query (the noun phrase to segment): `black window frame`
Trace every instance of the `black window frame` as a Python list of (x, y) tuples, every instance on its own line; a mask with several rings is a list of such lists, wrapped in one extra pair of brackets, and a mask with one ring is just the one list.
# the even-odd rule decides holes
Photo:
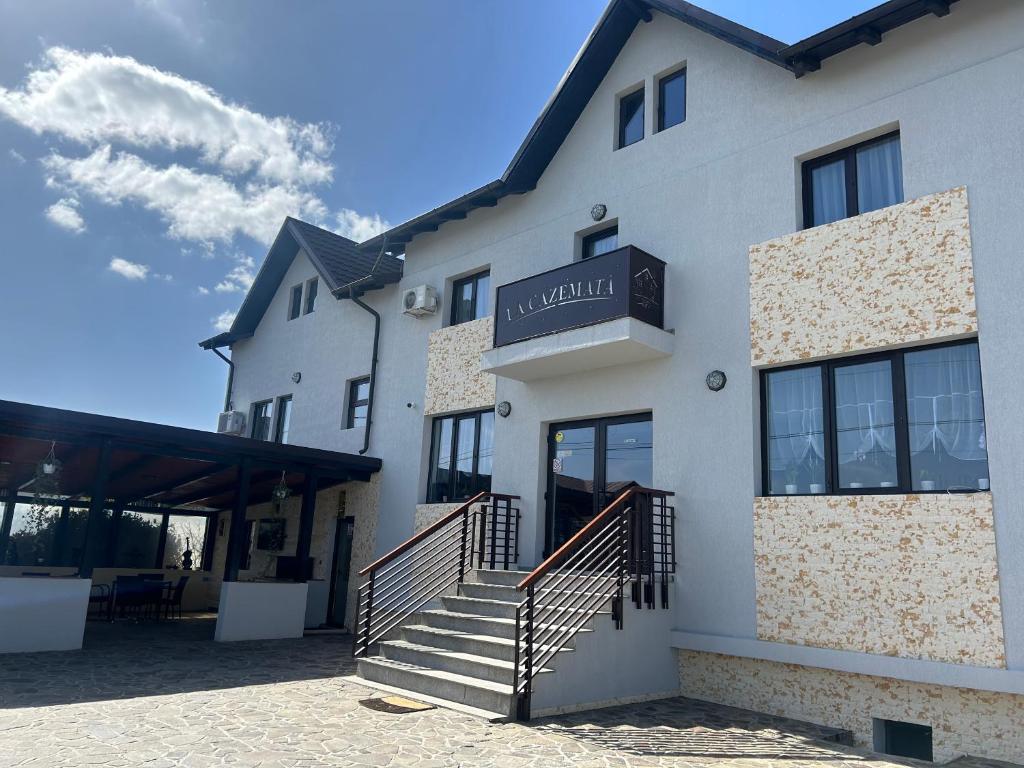
[[(657, 133), (686, 122), (687, 110), (687, 70), (685, 66), (658, 78), (657, 84), (657, 94), (658, 98), (657, 111)], [(665, 125), (665, 86), (681, 77), (683, 85), (682, 119), (677, 122)]]
[[(351, 429), (359, 427), (365, 427), (365, 420), (363, 424), (355, 424), (355, 409), (361, 406), (368, 406), (369, 400), (369, 394), (370, 376), (364, 376), (350, 380), (348, 387), (348, 401), (346, 411), (346, 429)], [(367, 384), (367, 398), (358, 398), (358, 389), (363, 384)]]
[(305, 295), (302, 314), (307, 315), (314, 312), (316, 299), (318, 294), (318, 278), (314, 277), (306, 282)]
[[(602, 254), (588, 253), (595, 244), (613, 234), (618, 238), (618, 223), (590, 233), (581, 238), (581, 253), (580, 257), (581, 261), (590, 259)], [(615, 250), (619, 247), (616, 241), (616, 248), (611, 250)]]
[[(905, 355), (917, 352), (959, 346), (978, 345), (978, 339), (973, 337), (946, 342), (909, 347), (771, 368), (761, 370), (759, 379), (760, 413), (761, 497), (864, 495), (955, 494), (981, 492), (985, 489), (936, 489), (931, 491), (913, 488), (912, 470), (904, 362)], [(892, 380), (897, 482), (894, 487), (841, 488), (839, 480), (838, 448), (835, 436), (835, 369), (882, 361), (889, 361)], [(768, 378), (774, 372), (821, 368), (822, 388), (822, 416), (824, 451), (826, 457), (825, 478), (825, 491), (821, 493), (800, 492), (795, 494), (771, 493), (768, 438)], [(982, 408), (984, 414), (984, 394), (982, 394)]]
[(289, 303), (287, 319), (290, 321), (298, 318), (301, 314), (303, 294), (303, 284), (300, 283), (291, 287), (289, 297)]
[[(435, 416), (430, 422), (431, 444), (428, 456), (427, 487), (425, 497), (425, 504), (442, 503), (455, 503), (464, 502), (480, 491), (490, 489), (480, 487), (479, 472), (481, 425), (482, 416), (487, 413), (495, 414), (494, 407), (480, 410)], [(474, 436), (472, 478), (471, 485), (474, 491), (470, 496), (458, 496), (454, 494), (456, 479), (455, 463), (457, 458), (458, 428), (460, 421), (474, 416)], [(433, 475), (437, 445), (435, 439), (437, 434), (436, 423), (450, 418), (452, 422), (450, 445), (450, 462), (448, 487), (449, 495), (438, 498), (434, 491)]]
[[(617, 103), (617, 131), (616, 150), (631, 146), (643, 140), (646, 134), (645, 84), (620, 96)], [(625, 143), (625, 132), (628, 121), (623, 119), (625, 106), (631, 103), (639, 95), (639, 106), (641, 118), (641, 131), (638, 139)]]
[(272, 416), (274, 422), (273, 429), (273, 442), (281, 444), (285, 444), (282, 439), (282, 433), (284, 425), (284, 419), (286, 412), (286, 403), (288, 407), (287, 412), (289, 425), (288, 430), (290, 434), (290, 424), (293, 404), (293, 395), (289, 394), (277, 398), (275, 407), (276, 411)]
[[(450, 326), (458, 325), (480, 319), (487, 316), (487, 314), (481, 314), (481, 302), (480, 281), (485, 278), (489, 279), (487, 293), (490, 294), (490, 269), (485, 269), (458, 279), (452, 282), (449, 322)], [(458, 313), (463, 303), (458, 298), (466, 285), (470, 285), (472, 290), (473, 317), (465, 318), (460, 318)], [(490, 295), (482, 297), (487, 301), (486, 310), (490, 312)]]
[[(259, 440), (268, 441), (273, 440), (273, 432), (275, 424), (275, 415), (273, 411), (274, 399), (267, 399), (265, 400), (257, 401), (252, 404), (252, 413), (249, 434), (250, 438)], [(262, 406), (268, 406), (272, 409), (269, 417), (263, 417), (271, 420), (266, 437), (257, 437), (255, 431), (257, 424), (257, 413)]]
[[(901, 131), (897, 130), (863, 141), (825, 155), (804, 161), (801, 166), (802, 184), (803, 229), (809, 229), (820, 225), (813, 222), (813, 199), (811, 175), (814, 170), (842, 159), (844, 163), (844, 177), (846, 192), (846, 203), (847, 211), (845, 219), (860, 215), (858, 195), (857, 169), (856, 156), (858, 151), (893, 139), (901, 140)], [(902, 178), (902, 165), (900, 171)]]

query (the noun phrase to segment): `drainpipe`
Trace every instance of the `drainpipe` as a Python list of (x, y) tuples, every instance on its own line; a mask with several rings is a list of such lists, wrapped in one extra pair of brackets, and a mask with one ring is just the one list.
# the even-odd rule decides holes
[(224, 355), (218, 348), (213, 348), (213, 352), (225, 362), (229, 366), (229, 370), (226, 388), (224, 411), (226, 412), (231, 410), (232, 400), (232, 395), (234, 371), (234, 364), (232, 360)]

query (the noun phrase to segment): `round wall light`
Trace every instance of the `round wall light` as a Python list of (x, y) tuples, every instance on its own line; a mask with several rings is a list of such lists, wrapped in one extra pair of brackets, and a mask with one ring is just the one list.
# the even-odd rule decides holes
[(714, 370), (706, 375), (706, 384), (709, 390), (716, 392), (720, 391), (725, 387), (727, 380), (726, 374), (720, 370)]
[(603, 220), (607, 212), (607, 205), (598, 203), (591, 208), (591, 216), (594, 221), (599, 221)]
[(294, 372), (291, 377), (292, 381), (297, 384), (301, 381), (302, 376), (301, 372)]
[(507, 401), (502, 401), (497, 404), (496, 408), (497, 414), (506, 419), (510, 415), (511, 411), (511, 404)]

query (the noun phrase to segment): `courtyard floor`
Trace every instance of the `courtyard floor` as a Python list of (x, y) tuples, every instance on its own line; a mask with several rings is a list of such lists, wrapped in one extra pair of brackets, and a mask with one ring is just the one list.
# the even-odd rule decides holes
[(152, 768), (231, 766), (272, 768), (326, 766), (376, 766), (537, 768), (631, 766), (749, 766), (753, 768), (884, 768), (922, 764), (893, 760), (818, 739), (831, 733), (811, 726), (681, 698), (546, 719), (524, 724), (493, 724), (444, 709), (392, 715), (363, 707), (359, 701), (382, 695), (341, 678), (354, 672), (348, 636), (326, 635), (291, 641), (214, 644), (211, 618), (188, 619), (157, 624), (89, 624), (82, 652), (0, 655), (0, 767), (145, 766)]

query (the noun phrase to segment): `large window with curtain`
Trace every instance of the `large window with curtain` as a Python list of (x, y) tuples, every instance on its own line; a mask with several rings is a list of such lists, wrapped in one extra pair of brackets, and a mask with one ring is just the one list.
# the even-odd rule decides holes
[(974, 340), (767, 371), (761, 373), (763, 485), (765, 495), (860, 493), (957, 492), (989, 490), (985, 421), (978, 344)]
[(804, 227), (808, 228), (825, 224), (899, 203), (904, 201), (900, 136), (898, 131), (803, 163)]
[(490, 491), (493, 454), (494, 410), (475, 412), (434, 418), (433, 424), (427, 503), (455, 502), (467, 500), (481, 491)]

